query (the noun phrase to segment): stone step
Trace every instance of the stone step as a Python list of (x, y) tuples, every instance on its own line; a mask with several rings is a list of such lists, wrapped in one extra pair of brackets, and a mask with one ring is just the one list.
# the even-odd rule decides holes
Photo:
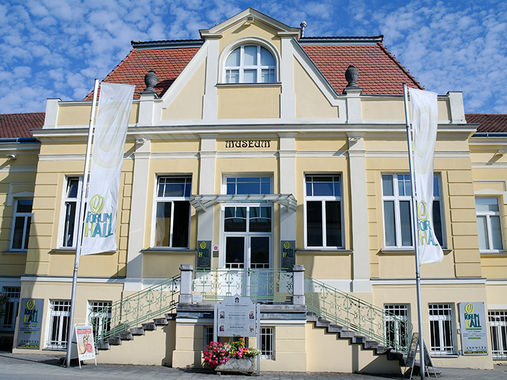
[(121, 345), (122, 342), (119, 336), (114, 336), (116, 337), (111, 337), (108, 339), (108, 343), (111, 345)]
[(134, 339), (133, 335), (130, 331), (127, 331), (120, 333), (120, 339), (123, 340), (132, 340)]
[(133, 336), (140, 336), (145, 335), (145, 333), (144, 328), (140, 327), (135, 327), (137, 328), (131, 328), (130, 331)]
[(109, 343), (104, 341), (100, 341), (96, 343), (96, 348), (99, 350), (110, 350), (110, 348), (111, 348)]
[(144, 323), (142, 324), (142, 328), (146, 331), (152, 331), (156, 330), (156, 326), (154, 322), (147, 322), (149, 323)]
[(168, 321), (167, 318), (158, 318), (154, 319), (154, 321), (155, 325), (159, 326), (163, 326), (168, 325)]

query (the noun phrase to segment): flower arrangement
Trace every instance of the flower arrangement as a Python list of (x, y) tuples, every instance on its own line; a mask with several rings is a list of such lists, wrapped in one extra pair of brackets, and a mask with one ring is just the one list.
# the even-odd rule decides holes
[(219, 365), (224, 364), (231, 359), (236, 359), (251, 358), (261, 354), (258, 349), (246, 347), (244, 338), (239, 338), (238, 340), (234, 341), (230, 344), (225, 345), (218, 342), (212, 342), (208, 345), (203, 353), (204, 366), (214, 369)]

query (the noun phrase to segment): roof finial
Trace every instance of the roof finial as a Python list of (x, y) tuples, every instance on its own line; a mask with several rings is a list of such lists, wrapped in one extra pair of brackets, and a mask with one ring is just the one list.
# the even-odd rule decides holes
[(349, 65), (345, 73), (345, 77), (348, 83), (345, 89), (358, 89), (359, 87), (356, 82), (357, 82), (358, 76), (358, 71), (353, 65)]
[(301, 32), (301, 37), (304, 37), (304, 33), (306, 26), (307, 28), (307, 23), (306, 21), (302, 21), (300, 24)]
[(146, 73), (144, 79), (146, 86), (145, 90), (141, 93), (144, 94), (157, 94), (156, 90), (154, 88), (157, 83), (158, 83), (158, 78), (156, 72), (152, 69)]

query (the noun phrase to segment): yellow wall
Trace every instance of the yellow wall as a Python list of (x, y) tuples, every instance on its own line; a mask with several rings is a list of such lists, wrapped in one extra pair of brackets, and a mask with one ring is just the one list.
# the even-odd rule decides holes
[(225, 85), (218, 88), (218, 119), (261, 118), (280, 118), (280, 100), (281, 86), (276, 84), (241, 84), (239, 85)]
[(254, 36), (269, 41), (279, 53), (281, 50), (281, 43), (280, 38), (275, 34), (278, 32), (271, 27), (257, 20), (255, 23), (237, 23), (223, 32), (222, 37), (219, 41), (219, 46), (220, 52), (229, 45), (237, 40)]
[[(85, 102), (79, 103), (71, 102), (67, 103), (63, 102), (59, 102), (57, 125), (62, 127), (71, 126), (81, 126), (88, 125), (90, 120), (91, 102)], [(135, 101), (132, 105), (131, 113), (129, 119), (129, 124), (133, 124), (137, 123), (139, 110), (139, 104)]]
[(304, 119), (313, 118), (338, 118), (339, 114), (339, 110), (338, 107), (332, 106), (313, 80), (304, 69), (298, 61), (294, 58), (293, 62), (294, 72), (294, 84), (296, 103), (296, 117)]
[[(363, 121), (402, 121), (404, 124), (405, 118), (405, 110), (402, 96), (395, 99), (391, 98), (371, 97), (363, 97), (361, 103), (362, 115)], [(446, 99), (439, 99), (438, 104), (438, 122), (449, 122), (451, 118), (450, 119), (449, 101)]]

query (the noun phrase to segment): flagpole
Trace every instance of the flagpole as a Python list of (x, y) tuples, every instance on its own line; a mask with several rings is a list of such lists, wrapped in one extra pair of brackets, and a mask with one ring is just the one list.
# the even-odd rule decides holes
[(420, 355), (420, 372), (421, 380), (425, 378), (424, 345), (424, 341), (422, 329), (421, 295), (420, 282), (420, 268), (418, 248), (417, 207), (416, 200), (415, 169), (413, 166), (413, 158), (412, 143), (411, 130), (409, 121), (408, 102), (407, 86), (404, 82), (403, 87), (404, 101), (407, 137), (409, 162), (411, 185), (412, 221), (412, 231), (415, 255), (416, 277), (417, 306), (418, 310), (419, 349)]
[(73, 275), (71, 298), (71, 302), (70, 317), (68, 325), (67, 345), (66, 368), (70, 367), (72, 343), (73, 332), (74, 328), (75, 298), (76, 298), (77, 278), (81, 253), (83, 222), (83, 215), (85, 210), (86, 200), (86, 194), (88, 179), (89, 166), (91, 151), (95, 113), (99, 83), (99, 79), (95, 79), (92, 105), (91, 109), (88, 133), (87, 146), (85, 160), (83, 179), (81, 191), (80, 206), (78, 216), (78, 232), (76, 238), (76, 251)]

